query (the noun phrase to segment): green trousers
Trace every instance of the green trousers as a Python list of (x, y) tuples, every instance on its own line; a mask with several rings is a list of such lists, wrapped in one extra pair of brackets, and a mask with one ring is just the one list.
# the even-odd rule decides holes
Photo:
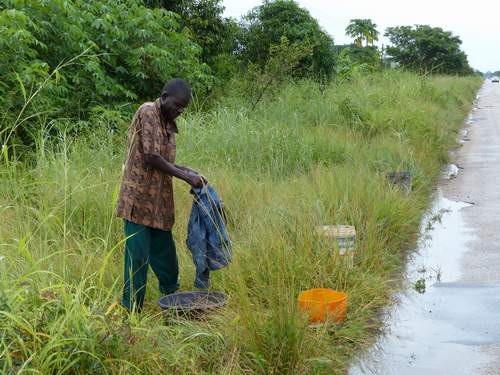
[(165, 231), (133, 223), (124, 219), (124, 229), (126, 237), (124, 275), (124, 283), (122, 305), (128, 309), (142, 310), (146, 289), (148, 269), (150, 265), (159, 282), (159, 289), (162, 294), (167, 294), (175, 292), (179, 288), (178, 279), (178, 262), (176, 252), (175, 244), (173, 240), (171, 231)]

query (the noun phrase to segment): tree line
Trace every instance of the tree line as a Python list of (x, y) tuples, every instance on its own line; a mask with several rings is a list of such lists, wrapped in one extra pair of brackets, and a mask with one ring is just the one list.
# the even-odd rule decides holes
[(225, 17), (221, 0), (6, 0), (0, 0), (0, 104), (3, 110), (0, 125), (1, 144), (30, 144), (35, 139), (34, 134), (43, 127), (58, 128), (78, 132), (98, 123), (113, 124), (133, 110), (130, 104), (152, 99), (157, 96), (164, 81), (175, 76), (184, 77), (192, 84), (199, 104), (224, 92), (229, 81), (247, 94), (254, 108), (266, 93), (276, 89), (282, 81), (297, 78), (311, 78), (323, 84), (336, 77), (347, 77), (357, 70), (373, 70), (396, 66), (422, 73), (459, 74), (473, 73), (461, 48), (461, 39), (450, 32), (424, 25), (391, 27), (384, 32), (392, 44), (381, 52), (374, 44), (380, 36), (375, 23), (365, 19), (352, 19), (345, 32), (354, 39), (352, 45), (336, 45), (333, 39), (306, 10), (292, 0), (267, 0), (238, 20)]

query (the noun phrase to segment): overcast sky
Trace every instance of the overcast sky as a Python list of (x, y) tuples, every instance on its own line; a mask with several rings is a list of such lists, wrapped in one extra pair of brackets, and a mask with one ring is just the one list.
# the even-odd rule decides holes
[[(390, 26), (425, 24), (442, 28), (459, 36), (463, 42), (462, 48), (468, 56), (471, 66), (484, 72), (500, 70), (500, 0), (477, 0), (473, 1), (455, 0), (416, 0), (410, 1), (398, 0), (298, 0), (299, 4), (307, 9), (318, 20), (320, 25), (332, 36), (336, 44), (343, 44), (353, 41), (345, 35), (345, 28), (351, 18), (371, 18), (378, 26), (378, 30), (382, 34), (385, 29)], [(227, 15), (238, 19), (252, 8), (261, 4), (259, 0), (223, 0)], [(388, 42), (382, 38), (379, 44)]]

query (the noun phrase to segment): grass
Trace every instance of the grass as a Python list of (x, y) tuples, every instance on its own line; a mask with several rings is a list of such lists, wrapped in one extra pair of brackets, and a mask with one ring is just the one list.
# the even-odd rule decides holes
[[(116, 305), (121, 293), (123, 250), (122, 222), (113, 216), (124, 153), (125, 124), (114, 133), (97, 128), (94, 134), (73, 139), (62, 135), (57, 142), (41, 133), (31, 163), (12, 160), (0, 164), (0, 353), (0, 373), (185, 373), (258, 374), (307, 373), (342, 374), (357, 350), (371, 342), (379, 325), (375, 314), (387, 301), (393, 287), (391, 281), (415, 242), (421, 216), (427, 207), (432, 189), (480, 83), (478, 78), (424, 77), (394, 71), (373, 74), (347, 82), (335, 82), (321, 92), (312, 81), (286, 85), (275, 99), (261, 102), (254, 113), (237, 94), (223, 99), (213, 111), (189, 114), (179, 122), (178, 162), (203, 171), (223, 198), (229, 212), (229, 229), (234, 245), (234, 260), (229, 268), (214, 273), (213, 287), (230, 295), (228, 307), (202, 321), (178, 320), (165, 325), (155, 304), (159, 295), (151, 272), (145, 312), (128, 316)], [(295, 304), (299, 291), (314, 287), (328, 287), (349, 293), (349, 315), (343, 325), (310, 329)], [(352, 269), (331, 254), (328, 247), (313, 235), (314, 226), (322, 224), (355, 224), (358, 233), (355, 263)], [(195, 270), (184, 242), (191, 199), (186, 184), (175, 182), (177, 223), (174, 229), (181, 271), (181, 289), (191, 289)], [(410, 170), (414, 178), (411, 194), (387, 186), (385, 171)]]

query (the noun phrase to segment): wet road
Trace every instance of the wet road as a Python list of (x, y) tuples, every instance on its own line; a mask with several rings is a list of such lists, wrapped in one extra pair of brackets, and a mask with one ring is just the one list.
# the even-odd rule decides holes
[(350, 370), (349, 374), (468, 374), (500, 374), (500, 85), (486, 82), (479, 92), (476, 106), (472, 111), (461, 134), (461, 147), (452, 153), (454, 162), (459, 168), (457, 177), (442, 179), (433, 207), (422, 222), (421, 235), (417, 251), (407, 266), (406, 290), (395, 297), (397, 303), (385, 313), (386, 332), (367, 353), (362, 354)]

